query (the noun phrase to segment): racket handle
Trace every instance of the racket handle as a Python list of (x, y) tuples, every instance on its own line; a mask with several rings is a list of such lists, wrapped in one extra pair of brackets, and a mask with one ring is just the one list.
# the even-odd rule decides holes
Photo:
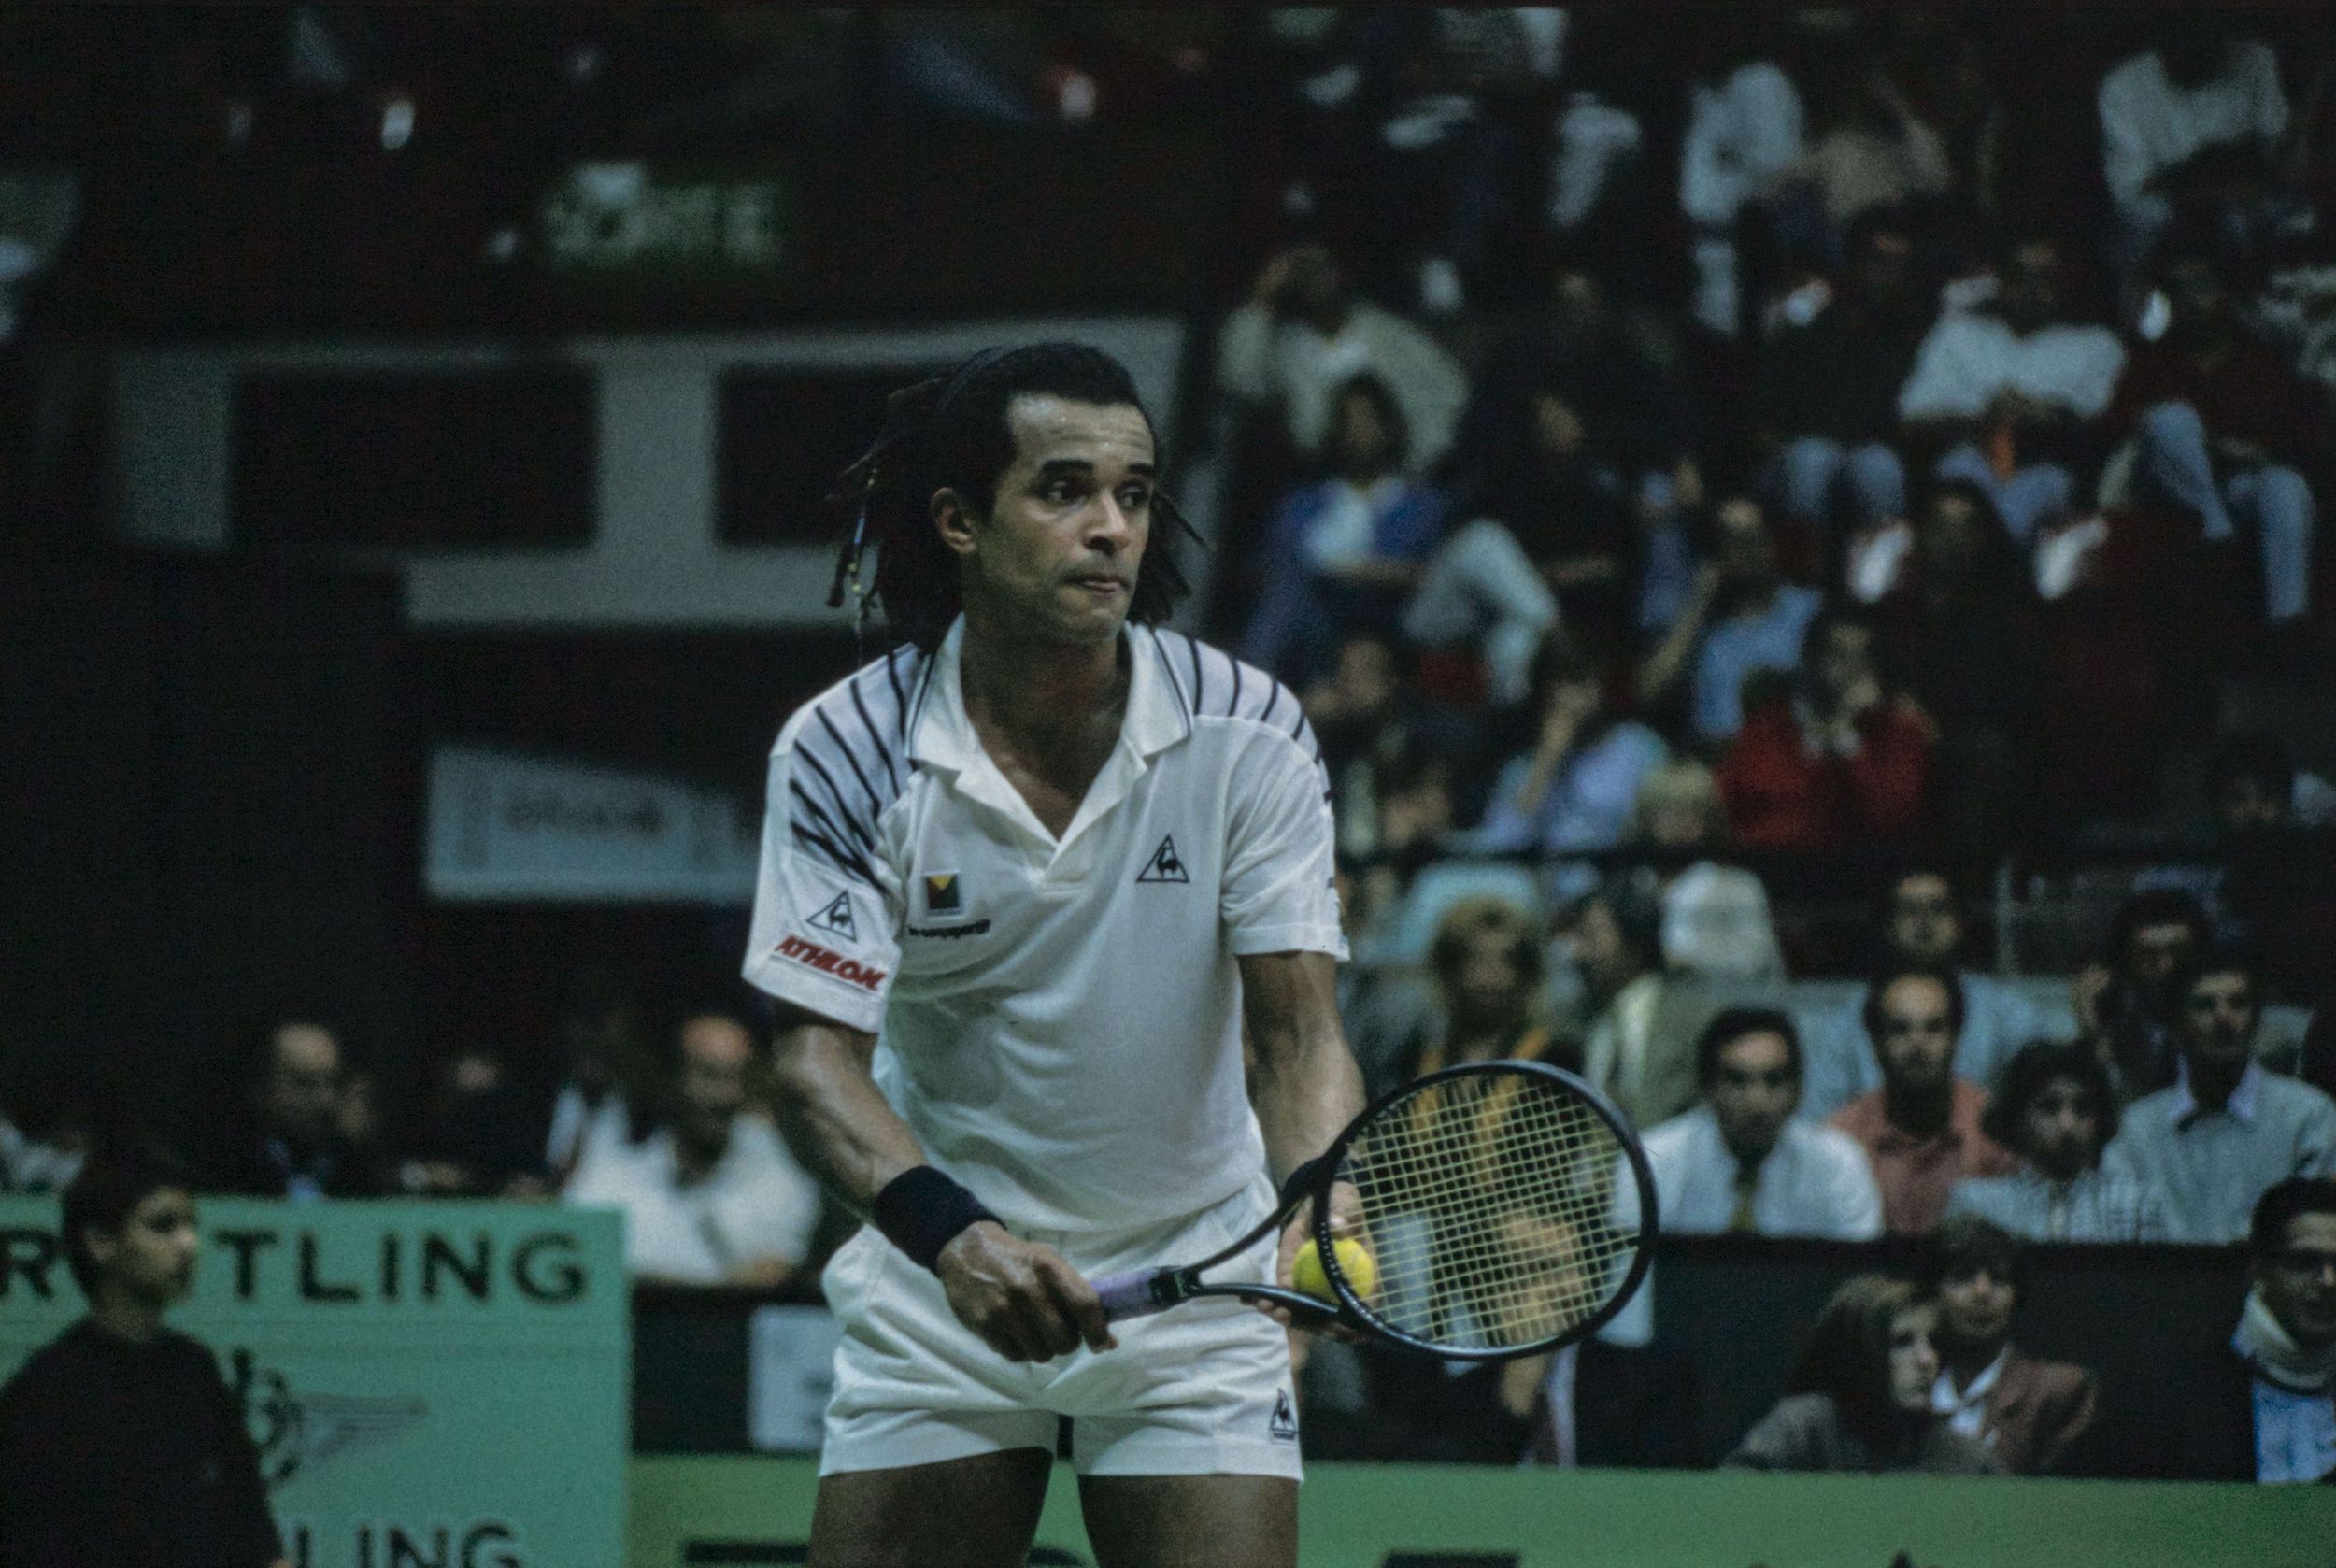
[(1156, 1268), (1141, 1268), (1097, 1277), (1091, 1283), (1103, 1305), (1106, 1320), (1115, 1321), (1158, 1312), (1174, 1303), (1174, 1295), (1160, 1288), (1170, 1280), (1173, 1271)]

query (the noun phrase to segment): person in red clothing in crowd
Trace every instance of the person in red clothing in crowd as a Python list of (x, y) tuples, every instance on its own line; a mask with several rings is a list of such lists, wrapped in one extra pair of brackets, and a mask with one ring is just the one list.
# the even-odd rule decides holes
[(1809, 626), (1798, 672), (1786, 691), (1750, 707), (1717, 772), (1736, 841), (1745, 848), (1821, 849), (1911, 838), (1924, 821), (1938, 727), (1910, 695), (1887, 691), (1876, 658), (1876, 621), (1861, 609), (1840, 608), (1821, 613)]
[(2250, 335), (2233, 309), (2229, 284), (2209, 249), (2193, 246), (2169, 250), (2158, 265), (2165, 309), (2162, 337), (2141, 347), (2126, 364), (2108, 415), (2109, 428), (2129, 436), (2134, 446), (2133, 482), (2138, 498), (2164, 506), (2197, 522), (2211, 549), (2229, 550), (2242, 532), (2252, 535), (2262, 563), (2265, 619), (2275, 628), (2297, 628), (2309, 608), (2315, 503), (2301, 468), (2329, 435), (2315, 414), (2321, 401), (2272, 349)]

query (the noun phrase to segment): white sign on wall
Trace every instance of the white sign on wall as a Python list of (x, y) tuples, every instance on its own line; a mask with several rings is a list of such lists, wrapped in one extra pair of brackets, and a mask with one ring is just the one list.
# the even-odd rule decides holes
[(746, 904), (751, 900), (757, 863), (755, 827), (734, 800), (716, 791), (631, 771), (468, 747), (443, 746), (431, 758), (425, 831), (425, 888), (440, 900)]

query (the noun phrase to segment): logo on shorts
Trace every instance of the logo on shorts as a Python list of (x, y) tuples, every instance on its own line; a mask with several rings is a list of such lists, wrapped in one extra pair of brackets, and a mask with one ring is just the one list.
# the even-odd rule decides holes
[(1298, 1423), (1291, 1396), (1287, 1389), (1277, 1390), (1268, 1431), (1272, 1439), (1278, 1442), (1296, 1442), (1299, 1435)]
[(798, 936), (790, 935), (775, 948), (774, 956), (787, 959), (867, 991), (877, 991), (887, 977), (887, 972), (857, 962)]
[(1136, 879), (1137, 883), (1189, 883), (1189, 877), (1174, 844), (1173, 835), (1165, 836)]
[(930, 874), (923, 877), (927, 915), (959, 914), (962, 908), (961, 891), (959, 874), (949, 872)]
[(818, 912), (806, 918), (806, 923), (813, 927), (828, 931), (848, 941), (857, 942), (856, 926), (848, 893), (838, 893), (835, 898)]

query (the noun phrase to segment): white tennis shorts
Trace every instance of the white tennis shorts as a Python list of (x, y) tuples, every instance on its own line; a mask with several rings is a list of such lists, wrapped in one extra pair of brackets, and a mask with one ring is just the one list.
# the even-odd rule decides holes
[[(1027, 1447), (1055, 1451), (1059, 1418), (1071, 1421), (1073, 1463), (1080, 1475), (1128, 1475), (1234, 1474), (1301, 1477), (1298, 1434), (1288, 1341), (1283, 1328), (1244, 1303), (1210, 1297), (1114, 1325), (1118, 1347), (1097, 1354), (1083, 1347), (1046, 1363), (1014, 1363), (1001, 1357), (955, 1319), (936, 1276), (914, 1263), (872, 1228), (863, 1226), (829, 1262), (821, 1284), (842, 1328), (820, 1463), (821, 1475), (932, 1463)], [(1274, 1190), (1261, 1174), (1249, 1188), (1198, 1214), (1137, 1230), (1099, 1234), (1017, 1231), (1053, 1248), (1089, 1277), (1125, 1268), (1189, 1262), (1231, 1243), (1271, 1211)], [(1268, 1278), (1276, 1245), (1271, 1235), (1211, 1277)]]

